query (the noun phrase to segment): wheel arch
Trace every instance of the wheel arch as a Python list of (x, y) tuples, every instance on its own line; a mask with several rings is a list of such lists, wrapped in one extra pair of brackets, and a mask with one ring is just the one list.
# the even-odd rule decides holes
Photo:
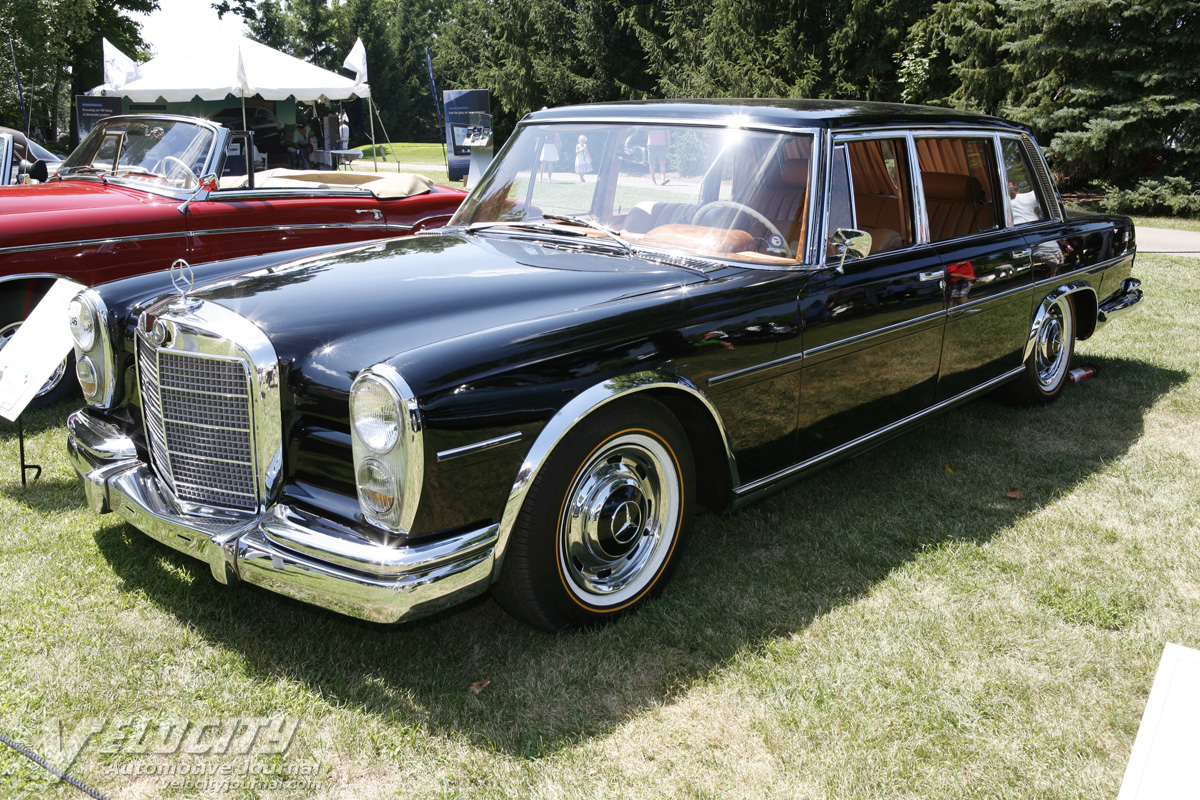
[(662, 372), (640, 372), (608, 379), (581, 392), (559, 410), (542, 429), (524, 457), (505, 506), (499, 527), (493, 566), (493, 582), (499, 576), (507, 549), (508, 541), (531, 486), (557, 445), (582, 422), (600, 409), (635, 395), (654, 398), (664, 405), (683, 427), (697, 461), (728, 465), (727, 469), (697, 470), (698, 497), (708, 498), (704, 505), (719, 508), (726, 506), (733, 487), (738, 481), (737, 467), (720, 414), (707, 396), (681, 375)]
[(1047, 294), (1040, 302), (1035, 310), (1024, 352), (1023, 359), (1028, 360), (1033, 350), (1038, 333), (1054, 304), (1064, 298), (1070, 301), (1075, 322), (1075, 339), (1082, 340), (1089, 338), (1096, 329), (1098, 302), (1095, 288), (1086, 282), (1078, 281), (1060, 286)]
[(41, 298), (57, 280), (67, 278), (65, 276), (53, 273), (28, 273), (0, 277), (0, 298), (3, 298), (4, 307), (3, 312), (8, 313), (8, 304), (15, 300), (24, 319)]

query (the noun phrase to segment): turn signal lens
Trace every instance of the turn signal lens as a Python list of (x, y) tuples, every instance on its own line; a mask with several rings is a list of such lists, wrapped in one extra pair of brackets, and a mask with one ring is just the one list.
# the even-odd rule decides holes
[(76, 375), (85, 397), (91, 398), (95, 396), (99, 388), (99, 381), (96, 369), (90, 358), (85, 356), (78, 358), (76, 366)]
[(385, 515), (396, 503), (395, 478), (384, 464), (374, 459), (366, 459), (359, 467), (357, 474), (358, 493), (362, 502), (372, 514)]

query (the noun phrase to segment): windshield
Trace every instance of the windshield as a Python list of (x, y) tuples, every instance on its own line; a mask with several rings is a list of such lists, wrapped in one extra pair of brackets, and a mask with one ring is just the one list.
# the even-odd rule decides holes
[(214, 139), (213, 131), (186, 120), (156, 119), (116, 119), (102, 121), (63, 163), (58, 173), (62, 178), (80, 175), (102, 175), (108, 178), (128, 179), (153, 185), (187, 189), (195, 186), (209, 159)]
[(471, 193), (450, 225), (526, 228), (571, 226), (598, 240), (614, 237), (639, 250), (660, 250), (763, 263), (794, 263), (804, 248), (813, 135), (806, 133), (783, 133), (701, 126), (601, 122), (525, 125), (517, 130), (482, 183)]

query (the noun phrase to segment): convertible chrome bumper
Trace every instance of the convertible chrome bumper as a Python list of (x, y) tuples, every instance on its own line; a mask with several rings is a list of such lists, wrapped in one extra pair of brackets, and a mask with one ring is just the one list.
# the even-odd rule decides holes
[(486, 591), (490, 581), (498, 530), (495, 524), (428, 543), (404, 546), (384, 546), (341, 524), (285, 505), (277, 505), (257, 516), (187, 513), (161, 484), (151, 469), (137, 457), (133, 442), (115, 427), (84, 410), (73, 413), (68, 420), (68, 453), (81, 477), (89, 504), (99, 513), (114, 511), (154, 539), (208, 563), (216, 580), (228, 584), (241, 580), (308, 603), (370, 621), (389, 623), (430, 614)]

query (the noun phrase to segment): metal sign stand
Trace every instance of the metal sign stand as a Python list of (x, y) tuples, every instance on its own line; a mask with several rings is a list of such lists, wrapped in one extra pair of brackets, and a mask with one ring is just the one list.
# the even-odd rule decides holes
[(25, 440), (23, 426), (23, 415), (18, 415), (16, 422), (18, 427), (20, 457), (21, 477), (21, 482), (23, 487), (27, 487), (27, 480), (26, 475), (29, 470), (36, 470), (33, 479), (34, 483), (39, 479), (43, 468), (39, 465), (26, 463), (25, 446)]

